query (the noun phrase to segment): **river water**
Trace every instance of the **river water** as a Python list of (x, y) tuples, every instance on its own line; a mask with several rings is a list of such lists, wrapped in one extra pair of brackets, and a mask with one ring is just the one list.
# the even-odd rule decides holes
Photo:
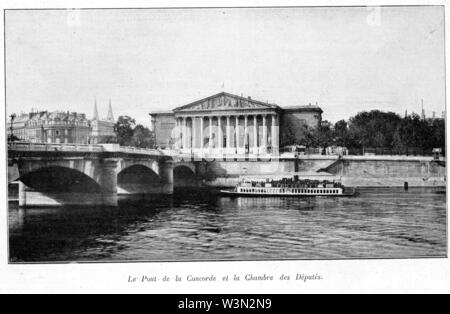
[(437, 194), (433, 189), (361, 189), (358, 196), (349, 198), (318, 197), (314, 198), (233, 198), (220, 196), (210, 191), (189, 191), (164, 198), (142, 201), (121, 200), (118, 208), (77, 208), (71, 207), (57, 208), (19, 209), (16, 203), (9, 202), (9, 250), (11, 262), (102, 261), (126, 261), (250, 260), (378, 258), (446, 257), (446, 194)]

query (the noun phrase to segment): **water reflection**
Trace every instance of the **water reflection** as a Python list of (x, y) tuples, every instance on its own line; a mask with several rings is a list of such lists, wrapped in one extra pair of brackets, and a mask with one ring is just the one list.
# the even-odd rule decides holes
[(20, 209), (10, 202), (9, 217), (10, 260), (14, 262), (27, 261), (86, 261), (109, 260), (149, 260), (280, 259), (287, 258), (304, 259), (327, 258), (391, 258), (433, 256), (446, 256), (446, 219), (445, 196), (426, 189), (412, 189), (405, 191), (398, 189), (364, 189), (357, 198), (239, 198), (221, 197), (208, 191), (188, 191), (171, 197), (146, 199), (121, 199), (116, 209), (98, 207), (86, 208), (65, 207), (61, 208)]

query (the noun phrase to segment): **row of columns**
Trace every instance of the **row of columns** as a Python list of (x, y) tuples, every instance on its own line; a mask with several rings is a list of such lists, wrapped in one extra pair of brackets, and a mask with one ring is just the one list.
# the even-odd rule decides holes
[[(217, 119), (218, 137), (218, 148), (224, 148), (223, 141), (222, 118), (226, 119), (226, 148), (229, 152), (233, 148), (238, 149), (244, 147), (248, 144), (249, 148), (253, 147), (255, 151), (260, 152), (260, 148), (268, 149), (268, 119), (267, 115), (260, 115), (262, 118), (262, 142), (258, 143), (259, 134), (258, 125), (258, 115), (245, 115), (243, 116), (186, 116), (176, 119), (178, 132), (177, 136), (178, 140), (178, 148), (183, 150), (192, 149), (196, 149), (195, 140), (199, 131), (200, 135), (200, 145), (199, 149), (204, 150), (204, 118), (208, 119), (209, 132), (208, 137), (210, 143), (213, 137), (213, 130), (212, 125), (214, 117)], [(272, 153), (278, 153), (279, 122), (277, 114), (270, 114), (271, 130), (271, 143)], [(249, 132), (249, 120), (251, 116), (253, 119), (253, 143), (247, 143), (247, 139)], [(239, 122), (242, 117), (244, 118), (244, 142), (240, 144)], [(231, 148), (231, 140), (233, 135), (231, 133), (231, 119), (235, 118), (235, 145)], [(191, 119), (192, 123), (190, 138), (188, 137), (188, 119)], [(200, 128), (198, 131), (194, 121), (200, 117)], [(189, 148), (189, 140), (193, 144)], [(208, 149), (212, 148), (211, 143)]]

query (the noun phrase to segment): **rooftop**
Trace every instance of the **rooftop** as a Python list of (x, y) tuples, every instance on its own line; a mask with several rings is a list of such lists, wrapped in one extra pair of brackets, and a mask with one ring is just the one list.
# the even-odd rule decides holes
[(148, 114), (150, 115), (172, 115), (175, 113), (172, 111), (153, 111)]
[(289, 106), (283, 107), (281, 108), (285, 111), (314, 111), (321, 112), (322, 114), (323, 110), (317, 105), (308, 105), (304, 106)]

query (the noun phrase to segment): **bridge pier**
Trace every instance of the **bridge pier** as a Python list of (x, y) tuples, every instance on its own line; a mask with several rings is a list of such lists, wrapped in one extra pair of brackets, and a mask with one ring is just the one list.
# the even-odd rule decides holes
[(23, 182), (19, 181), (18, 184), (18, 192), (19, 206), (21, 207), (25, 207), (27, 203), (26, 201), (27, 199), (26, 192), (27, 194), (27, 188), (25, 184)]
[(167, 161), (162, 161), (159, 166), (160, 172), (160, 176), (162, 181), (161, 192), (163, 194), (173, 194), (174, 188), (174, 176), (173, 172), (174, 168), (174, 162), (171, 160), (165, 160)]
[(118, 164), (118, 160), (114, 159), (104, 159), (101, 164), (101, 173), (98, 184), (99, 182), (101, 192), (102, 200), (102, 205), (109, 206), (118, 206), (117, 185), (117, 178), (116, 169)]

